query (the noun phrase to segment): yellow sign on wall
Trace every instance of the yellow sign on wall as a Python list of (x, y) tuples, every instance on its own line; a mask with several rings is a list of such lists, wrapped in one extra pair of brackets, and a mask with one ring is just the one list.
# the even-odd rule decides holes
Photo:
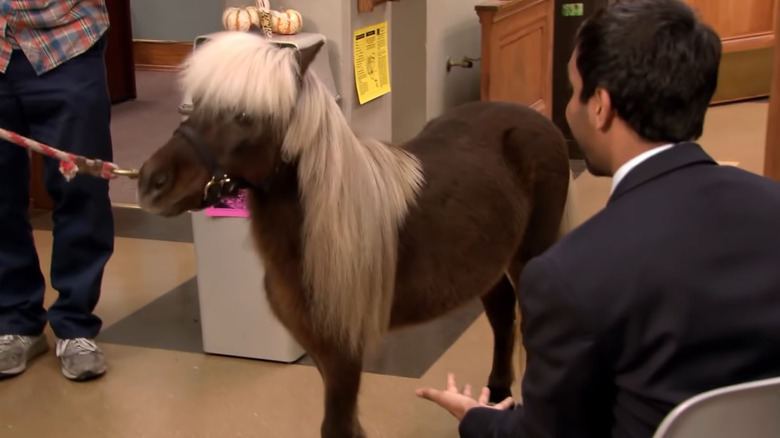
[(354, 72), (358, 98), (361, 105), (391, 91), (388, 52), (388, 46), (387, 21), (383, 22), (354, 31), (353, 40)]

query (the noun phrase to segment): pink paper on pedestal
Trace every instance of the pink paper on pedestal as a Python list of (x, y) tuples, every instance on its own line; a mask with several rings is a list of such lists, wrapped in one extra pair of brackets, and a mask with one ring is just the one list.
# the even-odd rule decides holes
[(240, 190), (236, 197), (226, 198), (221, 201), (215, 206), (207, 208), (205, 211), (206, 216), (213, 217), (230, 217), (249, 218), (249, 213), (246, 204), (246, 199), (248, 194), (246, 190)]

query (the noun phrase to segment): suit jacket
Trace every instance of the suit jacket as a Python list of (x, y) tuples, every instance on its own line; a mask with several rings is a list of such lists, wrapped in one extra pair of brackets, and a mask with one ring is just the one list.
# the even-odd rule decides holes
[(522, 393), (523, 405), (507, 412), (481, 408), (470, 410), (459, 426), (461, 437), (621, 437), (650, 438), (667, 413), (687, 398), (718, 387), (780, 375), (780, 184), (732, 166), (719, 166), (696, 143), (683, 143), (647, 159), (628, 173), (616, 188), (605, 208), (527, 266), (521, 278), (521, 307), (525, 321), (523, 336), (528, 355)]

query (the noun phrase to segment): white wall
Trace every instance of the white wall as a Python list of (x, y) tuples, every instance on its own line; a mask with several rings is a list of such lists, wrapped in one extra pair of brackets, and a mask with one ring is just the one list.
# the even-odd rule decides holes
[[(372, 13), (357, 14), (357, 0), (287, 0), (281, 1), (271, 0), (271, 8), (276, 9), (297, 9), (302, 15), (304, 23), (303, 31), (323, 34), (327, 40), (327, 48), (337, 90), (341, 97), (341, 105), (343, 112), (352, 125), (354, 131), (359, 135), (369, 136), (384, 141), (390, 141), (392, 134), (392, 93), (376, 99), (361, 106), (358, 101), (353, 72), (353, 60), (352, 35), (355, 30), (387, 19), (390, 34), (394, 31), (389, 4), (378, 6)], [(392, 48), (392, 41), (387, 42)], [(248, 0), (231, 0), (245, 2)], [(392, 52), (390, 61), (392, 66)]]
[(430, 119), (440, 115), (443, 111), (468, 101), (479, 100), (480, 62), (475, 62), (471, 69), (455, 67), (448, 73), (446, 69), (446, 61), (449, 56), (456, 62), (461, 61), (463, 57), (480, 58), (481, 36), (480, 24), (474, 6), (482, 1), (472, 0), (427, 0), (428, 9), (427, 22), (427, 107), (426, 116)]
[(139, 39), (181, 41), (192, 42), (197, 36), (221, 30), (221, 18), (223, 7), (221, 0), (131, 0), (130, 4), (133, 38)]
[(392, 114), (393, 142), (400, 143), (406, 141), (420, 131), (427, 120), (427, 93), (428, 87), (426, 78), (428, 65), (426, 44), (427, 36), (427, 2), (422, 0), (402, 0), (392, 4), (392, 17), (394, 26), (390, 33), (393, 46), (391, 72), (393, 103)]
[[(384, 141), (402, 142), (419, 133), (426, 122), (452, 107), (465, 102), (479, 99), (480, 62), (476, 62), (472, 69), (455, 68), (446, 73), (447, 56), (458, 62), (465, 56), (480, 58), (480, 24), (473, 6), (483, 0), (403, 0), (382, 4), (370, 13), (357, 13), (357, 0), (270, 0), (273, 9), (295, 9), (301, 12), (304, 22), (304, 31), (322, 33), (327, 39), (328, 54), (343, 112), (357, 133)], [(132, 0), (135, 37), (154, 39), (190, 40), (198, 35), (221, 29), (221, 12), (224, 6), (255, 4), (253, 0)], [(352, 31), (384, 20), (388, 21), (392, 92), (363, 105), (358, 104), (353, 72)]]
[(394, 63), (392, 69), (393, 91), (393, 141), (399, 143), (407, 140), (417, 134), (429, 120), (438, 116), (448, 109), (468, 101), (479, 100), (481, 62), (476, 61), (471, 69), (455, 67), (448, 73), (446, 67), (448, 56), (455, 62), (461, 61), (463, 57), (480, 58), (481, 30), (478, 17), (473, 7), (482, 0), (402, 0), (392, 4), (392, 15), (394, 27), (392, 33)]

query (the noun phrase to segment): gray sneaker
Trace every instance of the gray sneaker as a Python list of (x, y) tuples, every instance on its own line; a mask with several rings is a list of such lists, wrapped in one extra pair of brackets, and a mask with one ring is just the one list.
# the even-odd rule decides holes
[(28, 362), (44, 354), (49, 348), (45, 333), (38, 336), (6, 335), (0, 335), (0, 379), (10, 378), (23, 373), (26, 369)]
[(78, 338), (74, 339), (56, 339), (56, 355), (61, 359), (62, 365), (62, 373), (66, 378), (77, 381), (83, 381), (88, 380), (102, 376), (107, 371), (107, 365), (102, 351), (93, 340), (84, 338)]

